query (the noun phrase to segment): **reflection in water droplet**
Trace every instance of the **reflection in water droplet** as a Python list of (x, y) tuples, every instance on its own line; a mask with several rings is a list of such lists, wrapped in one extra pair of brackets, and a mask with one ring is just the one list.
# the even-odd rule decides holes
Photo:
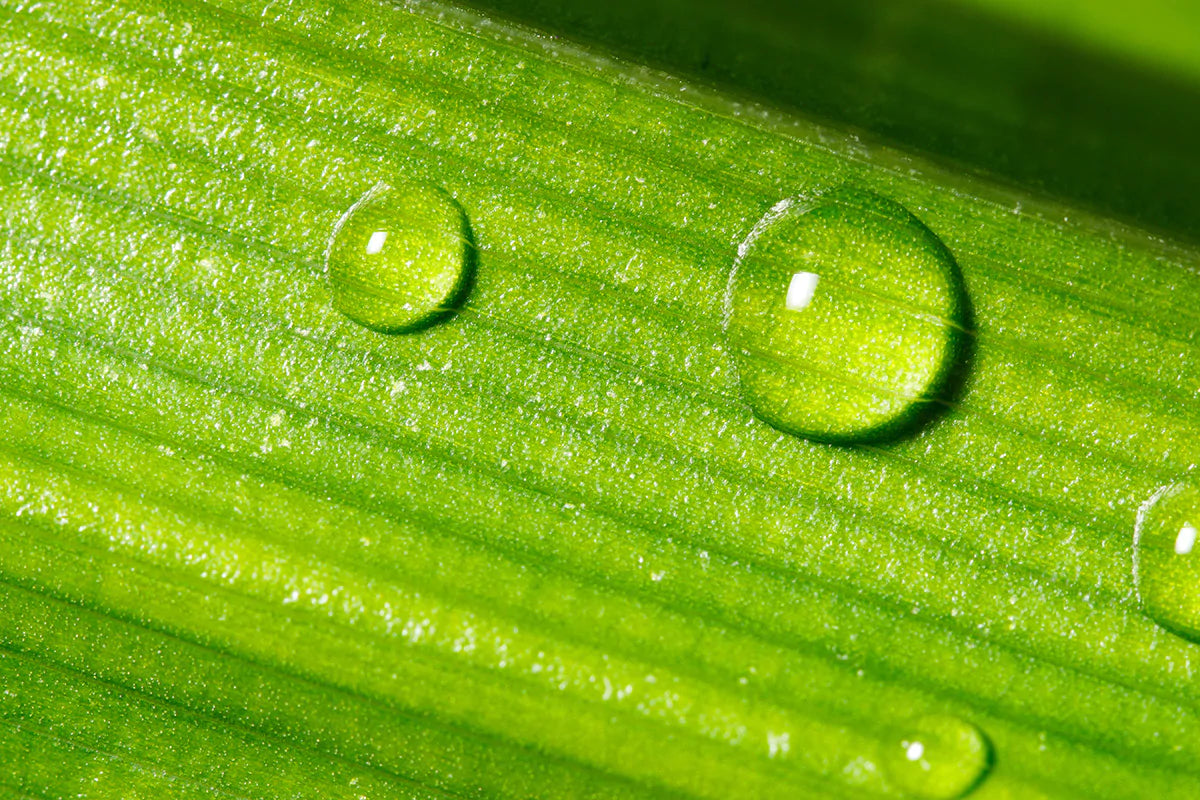
[(964, 796), (984, 778), (991, 765), (991, 744), (976, 726), (952, 716), (933, 716), (920, 719), (885, 752), (882, 761), (890, 781), (906, 794), (927, 800), (953, 800)]
[(1139, 510), (1134, 536), (1133, 573), (1136, 587), (1144, 610), (1162, 626), (1189, 639), (1200, 641), (1200, 551), (1195, 549), (1200, 523), (1200, 487), (1190, 483), (1179, 483), (1160, 489)]
[(448, 313), (463, 299), (473, 275), (475, 251), (468, 222), (462, 208), (440, 188), (425, 184), (404, 184), (395, 188), (379, 183), (350, 208), (336, 224), (326, 252), (326, 264), (335, 308), (365, 327), (384, 333), (399, 333), (420, 329)]
[(759, 416), (782, 431), (824, 441), (849, 442), (902, 433), (921, 420), (946, 393), (968, 343), (969, 306), (957, 264), (935, 234), (897, 203), (867, 192), (841, 189), (815, 198), (780, 202), (761, 220), (740, 247), (726, 297), (724, 328), (738, 365), (744, 396)]
[(819, 281), (819, 274), (808, 272), (801, 272), (793, 275), (789, 284), (785, 305), (789, 311), (800, 311), (807, 307), (814, 295)]

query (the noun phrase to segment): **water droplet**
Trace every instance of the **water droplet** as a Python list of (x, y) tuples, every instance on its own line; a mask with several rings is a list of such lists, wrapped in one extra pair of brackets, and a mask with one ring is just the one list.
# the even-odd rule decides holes
[(331, 235), (325, 257), (335, 308), (359, 324), (382, 333), (400, 333), (420, 329), (446, 315), (463, 300), (473, 276), (475, 251), (469, 224), (462, 207), (442, 189), (428, 184), (408, 183), (395, 187), (380, 183), (371, 189), (342, 216)]
[(983, 779), (990, 767), (992, 758), (990, 742), (976, 726), (954, 716), (930, 716), (916, 721), (911, 730), (902, 735), (885, 751), (882, 762), (890, 780), (904, 793), (925, 800), (953, 800), (964, 796)]
[(1200, 487), (1190, 483), (1178, 483), (1158, 490), (1139, 510), (1134, 536), (1133, 569), (1135, 584), (1143, 609), (1161, 626), (1189, 639), (1200, 641), (1200, 548), (1196, 548), (1200, 522)]
[(743, 394), (760, 418), (782, 431), (823, 441), (850, 442), (901, 434), (922, 421), (949, 392), (968, 345), (969, 305), (956, 262), (937, 236), (903, 207), (885, 198), (867, 192), (843, 188), (816, 197), (788, 200), (774, 206), (740, 246), (726, 296), (724, 327), (739, 370)]

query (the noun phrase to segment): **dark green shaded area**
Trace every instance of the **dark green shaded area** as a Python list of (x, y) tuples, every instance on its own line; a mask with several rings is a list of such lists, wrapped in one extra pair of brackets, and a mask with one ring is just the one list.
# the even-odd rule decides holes
[(755, 0), (734, 4), (718, 0), (616, 0), (606, 3), (556, 3), (545, 0), (470, 0), (476, 7), (612, 50), (627, 57), (780, 106), (857, 127), (940, 159), (954, 161), (1084, 205), (1098, 211), (1188, 237), (1200, 235), (1200, 205), (1194, 201), (1200, 184), (1200, 85), (1156, 66), (1143, 65), (986, 12), (930, 0), (885, 4), (869, 0), (826, 3)]

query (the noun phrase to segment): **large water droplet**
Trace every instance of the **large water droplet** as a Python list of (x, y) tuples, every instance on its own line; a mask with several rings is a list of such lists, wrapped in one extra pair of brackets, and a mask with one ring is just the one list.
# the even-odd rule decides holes
[(428, 184), (408, 183), (395, 187), (379, 183), (354, 204), (338, 222), (327, 246), (326, 263), (335, 308), (361, 325), (383, 333), (399, 333), (420, 329), (448, 313), (462, 300), (473, 277), (475, 250), (467, 217), (458, 203), (440, 188)]
[(903, 734), (885, 751), (882, 762), (889, 778), (903, 793), (927, 800), (951, 800), (962, 797), (979, 784), (990, 768), (992, 755), (990, 743), (980, 730), (972, 724), (953, 716), (930, 716), (916, 721), (911, 730)]
[(1133, 570), (1136, 588), (1145, 611), (1165, 628), (1192, 640), (1200, 640), (1200, 544), (1197, 540), (1200, 529), (1200, 487), (1190, 483), (1179, 483), (1159, 490), (1139, 510), (1134, 537)]
[(824, 441), (851, 442), (899, 434), (918, 424), (947, 392), (968, 343), (969, 306), (958, 267), (946, 247), (924, 224), (897, 203), (867, 192), (844, 188), (813, 198), (784, 201), (767, 213), (740, 247), (726, 297), (724, 328), (739, 369), (743, 394), (759, 416), (781, 431)]

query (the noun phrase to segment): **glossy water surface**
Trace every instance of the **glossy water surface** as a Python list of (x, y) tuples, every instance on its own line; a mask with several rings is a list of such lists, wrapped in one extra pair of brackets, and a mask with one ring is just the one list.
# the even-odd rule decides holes
[(336, 308), (354, 321), (382, 333), (400, 333), (418, 329), (440, 318), (462, 300), (473, 273), (474, 247), (466, 215), (458, 203), (439, 187), (412, 183), (394, 187), (379, 183), (344, 214), (331, 237), (326, 256), (328, 274)]
[(780, 430), (823, 441), (859, 441), (903, 432), (931, 412), (946, 390), (965, 345), (968, 307), (959, 271), (949, 251), (929, 229), (900, 205), (874, 194), (843, 188), (822, 196), (782, 201), (763, 218), (741, 246), (727, 295), (725, 328), (739, 367), (744, 395), (759, 416)]

